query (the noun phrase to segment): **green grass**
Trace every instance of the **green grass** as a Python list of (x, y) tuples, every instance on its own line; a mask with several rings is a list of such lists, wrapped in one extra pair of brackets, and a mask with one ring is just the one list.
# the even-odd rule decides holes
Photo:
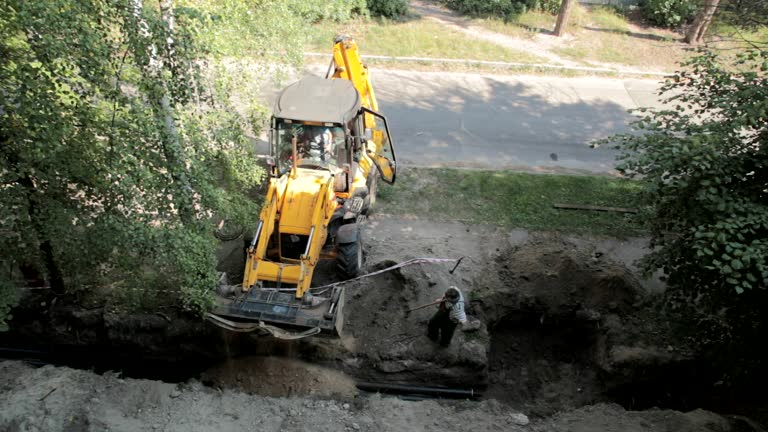
[(573, 233), (605, 234), (622, 237), (646, 234), (642, 216), (622, 213), (554, 209), (552, 204), (560, 203), (622, 207), (636, 207), (640, 185), (633, 181), (608, 177), (531, 174), (505, 171), (490, 171), (422, 168), (411, 168), (399, 172), (396, 186), (379, 188), (382, 212), (399, 215), (413, 215), (436, 221), (463, 221), (480, 224), (492, 224), (510, 227), (538, 230), (555, 230)]
[(620, 32), (625, 32), (629, 31), (629, 25), (627, 19), (615, 10), (610, 8), (596, 7), (587, 11), (581, 9), (582, 12), (586, 12), (584, 17), (579, 18), (589, 20), (591, 24), (601, 29)]
[(353, 36), (365, 55), (379, 55), (409, 57), (425, 57), (529, 63), (541, 63), (543, 58), (520, 51), (499, 46), (490, 42), (473, 39), (463, 33), (447, 28), (440, 24), (425, 19), (400, 22), (384, 20), (360, 20), (348, 23), (325, 22), (311, 26), (306, 36), (308, 40), (305, 47), (306, 51), (329, 52), (332, 45), (333, 36), (341, 33)]
[(529, 12), (513, 17), (511, 21), (506, 22), (502, 19), (490, 17), (474, 19), (473, 23), (487, 29), (498, 33), (521, 38), (533, 38), (537, 33), (550, 31), (554, 28), (556, 20), (555, 16), (539, 11), (527, 11)]
[(533, 39), (539, 33), (545, 34), (543, 41), (550, 51), (566, 59), (580, 62), (586, 65), (602, 63), (612, 63), (630, 66), (638, 66), (672, 70), (688, 55), (685, 50), (687, 46), (681, 42), (682, 36), (671, 31), (634, 24), (628, 17), (612, 8), (602, 7), (587, 7), (576, 5), (572, 12), (567, 31), (568, 37), (562, 39), (554, 38), (548, 34), (554, 29), (556, 16), (537, 11), (530, 11), (515, 17), (506, 23), (502, 19), (487, 18), (473, 20), (475, 24), (495, 32), (521, 38)]

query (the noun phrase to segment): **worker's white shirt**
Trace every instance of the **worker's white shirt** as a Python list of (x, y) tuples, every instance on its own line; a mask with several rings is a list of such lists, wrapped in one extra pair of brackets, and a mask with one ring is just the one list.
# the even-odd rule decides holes
[(449, 312), (449, 317), (452, 321), (457, 322), (463, 323), (467, 321), (466, 314), (464, 308), (464, 299), (463, 294), (459, 290), (459, 298), (458, 302), (454, 304), (451, 308)]

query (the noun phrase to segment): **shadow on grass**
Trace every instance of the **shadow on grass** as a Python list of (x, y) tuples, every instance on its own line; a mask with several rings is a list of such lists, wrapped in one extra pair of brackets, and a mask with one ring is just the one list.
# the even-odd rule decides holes
[(554, 35), (554, 31), (552, 29), (534, 26), (526, 24), (509, 21), (507, 24), (523, 29), (528, 32), (546, 35)]
[[(426, 17), (431, 17), (448, 22), (466, 29), (474, 25), (470, 18), (491, 19), (500, 17), (492, 14), (462, 14), (456, 11), (449, 10), (447, 11), (428, 6), (422, 6), (411, 4), (411, 12), (415, 19), (420, 19)], [(549, 35), (553, 34), (552, 30), (514, 22), (510, 20), (504, 19), (505, 23), (518, 27), (532, 33), (539, 33)]]
[(640, 39), (650, 40), (664, 42), (672, 41), (672, 39), (667, 37), (657, 35), (649, 33), (641, 33), (624, 30), (606, 29), (594, 27), (584, 26), (583, 29), (591, 31), (624, 35)]

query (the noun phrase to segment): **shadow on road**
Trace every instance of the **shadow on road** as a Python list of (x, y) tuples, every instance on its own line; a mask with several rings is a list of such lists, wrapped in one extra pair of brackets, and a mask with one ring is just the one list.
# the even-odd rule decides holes
[[(397, 148), (400, 163), (423, 166), (445, 166), (491, 168), (525, 168), (542, 171), (584, 171), (608, 173), (613, 171), (616, 152), (607, 148), (590, 149), (589, 143), (593, 140), (628, 131), (628, 123), (635, 119), (627, 110), (629, 96), (625, 90), (616, 88), (592, 89), (588, 95), (574, 87), (549, 85), (545, 80), (525, 84), (521, 82), (508, 82), (493, 77), (467, 76), (450, 83), (442, 79), (425, 80), (423, 74), (409, 75), (403, 72), (394, 79), (388, 75), (379, 76), (375, 82), (382, 112), (387, 116)], [(623, 98), (623, 104), (607, 101), (613, 98)]]

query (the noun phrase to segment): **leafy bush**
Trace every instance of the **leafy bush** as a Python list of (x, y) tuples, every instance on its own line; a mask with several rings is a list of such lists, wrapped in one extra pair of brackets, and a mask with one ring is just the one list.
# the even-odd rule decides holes
[(561, 2), (558, 0), (442, 0), (447, 6), (463, 14), (478, 16), (495, 16), (508, 19), (515, 15), (521, 14), (531, 10), (539, 10), (551, 13), (557, 13)]
[[(111, 286), (117, 289), (169, 290), (180, 305), (200, 313), (210, 304), (215, 275), (211, 217), (215, 216), (242, 221), (258, 213), (258, 205), (250, 195), (264, 176), (245, 132), (259, 133), (230, 103), (234, 80), (224, 80), (225, 68), (213, 75), (201, 58), (207, 51), (199, 38), (213, 21), (211, 16), (191, 8), (161, 9), (168, 1), (137, 8), (133, 0), (10, 0), (0, 4), (0, 135), (0, 262), (5, 267), (0, 278), (0, 324), (7, 309), (6, 287), (13, 285), (21, 271), (9, 272), (6, 267), (37, 270), (57, 292)], [(176, 15), (171, 28), (169, 14)], [(285, 45), (270, 45), (273, 50)]]
[(650, 219), (652, 252), (640, 262), (647, 271), (662, 269), (668, 278), (668, 296), (677, 307), (694, 311), (686, 324), (693, 323), (690, 336), (700, 345), (701, 351), (728, 376), (722, 380), (731, 385), (736, 379), (747, 385), (758, 372), (764, 375), (766, 359), (762, 350), (754, 348), (763, 343), (768, 324), (765, 313), (768, 302), (768, 126), (765, 119), (768, 108), (768, 51), (746, 53), (735, 65), (723, 65), (715, 54), (705, 53), (688, 61), (686, 70), (676, 74), (662, 89), (672, 109), (650, 112), (634, 125), (638, 133), (617, 137), (622, 152), (620, 169), (644, 184), (643, 200), (654, 209)]
[(19, 298), (19, 292), (17, 286), (13, 281), (6, 279), (0, 279), (0, 332), (8, 330), (7, 320), (8, 321), (12, 318), (11, 313), (11, 309), (16, 306)]
[(641, 7), (645, 19), (654, 24), (665, 27), (674, 27), (691, 21), (697, 11), (699, 4), (698, 0), (644, 0)]
[(290, 10), (302, 17), (305, 20), (313, 23), (323, 20), (330, 20), (342, 22), (348, 20), (354, 15), (364, 14), (366, 7), (366, 0), (288, 0)]
[(745, 297), (762, 294), (768, 284), (768, 145), (768, 125), (763, 118), (768, 107), (767, 52), (757, 52), (744, 57), (733, 72), (721, 65), (716, 55), (708, 53), (693, 59), (687, 65), (690, 69), (679, 73), (662, 88), (675, 109), (651, 112), (634, 126), (645, 133), (620, 137), (623, 163), (618, 167), (629, 175), (638, 177), (646, 185), (644, 198), (656, 209), (652, 222), (653, 246), (657, 248), (644, 261), (649, 269), (661, 268), (668, 274), (670, 283), (697, 296), (704, 295), (715, 303), (730, 301), (737, 293)]
[(371, 15), (376, 16), (380, 16), (388, 18), (397, 18), (406, 15), (408, 12), (408, 0), (367, 0), (367, 8)]

